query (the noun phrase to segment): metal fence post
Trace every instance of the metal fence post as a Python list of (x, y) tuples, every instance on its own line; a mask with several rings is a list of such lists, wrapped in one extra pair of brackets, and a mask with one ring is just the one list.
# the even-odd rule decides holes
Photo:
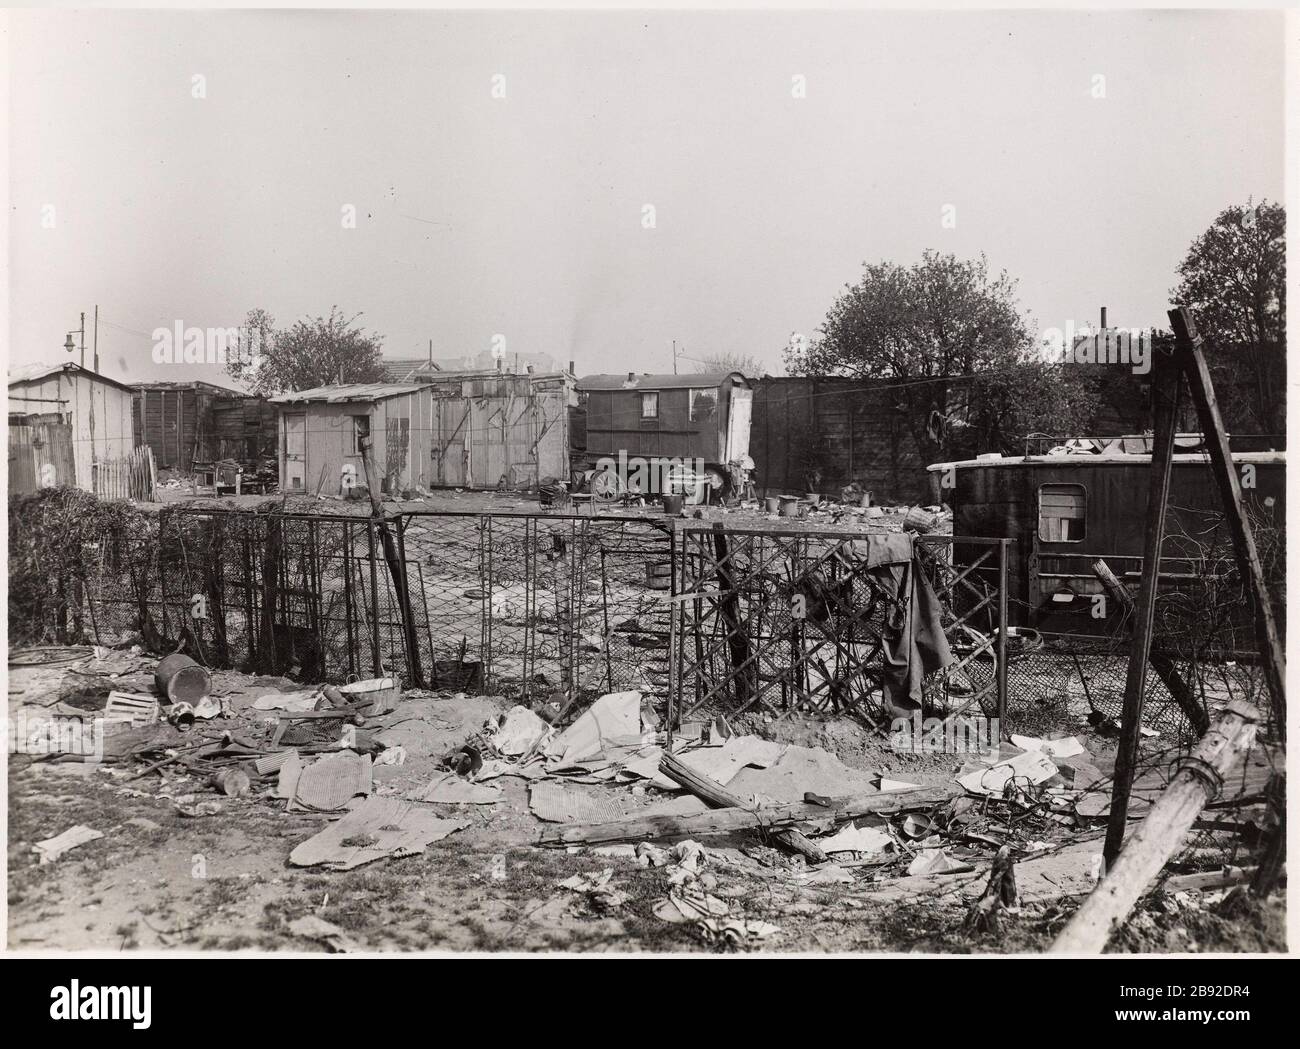
[(1007, 708), (1008, 672), (1007, 659), (1008, 603), (1008, 548), (1011, 540), (1002, 537), (999, 541), (998, 586), (998, 629), (996, 645), (997, 667), (997, 696), (999, 727), (999, 732), (1005, 732)]

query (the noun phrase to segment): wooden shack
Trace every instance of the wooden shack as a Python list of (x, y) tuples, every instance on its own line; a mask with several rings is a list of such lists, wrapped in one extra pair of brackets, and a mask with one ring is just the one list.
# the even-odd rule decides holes
[(272, 397), (280, 413), (280, 482), (282, 491), (342, 492), (345, 474), (365, 483), (358, 439), (366, 432), (372, 436), (376, 471), (384, 492), (397, 492), (421, 487), (518, 488), (535, 485), (543, 477), (568, 477), (568, 408), (574, 396), (572, 375), (503, 374), (499, 372), (437, 373), (412, 383), (378, 383), (329, 386)]
[(569, 409), (577, 400), (573, 375), (564, 372), (543, 374), (488, 371), (447, 372), (437, 371), (418, 374), (417, 381), (432, 394), (430, 462), (425, 483), (428, 487), (507, 488), (532, 487), (545, 478), (569, 478)]
[(133, 423), (136, 443), (151, 447), (157, 467), (188, 473), (199, 465), (229, 459), (251, 464), (277, 455), (278, 410), (263, 396), (248, 394), (203, 381), (138, 383), (134, 386)]
[(8, 386), (10, 446), (9, 459), (9, 484), (11, 493), (31, 492), (38, 487), (69, 485), (95, 492), (98, 466), (127, 460), (133, 450), (132, 413), (133, 390), (129, 385), (73, 363), (49, 366), (37, 365), (10, 373)]
[[(1026, 456), (991, 456), (929, 466), (939, 492), (954, 511), (953, 534), (959, 548), (961, 537), (1005, 537), (1015, 540), (1008, 572), (1011, 622), (1052, 634), (1113, 635), (1118, 611), (1111, 602), (1093, 602), (1103, 589), (1089, 566), (1102, 558), (1120, 579), (1133, 585), (1140, 579), (1151, 460), (1149, 435), (1114, 438), (1087, 438)], [(1230, 539), (1221, 523), (1219, 498), (1200, 434), (1178, 434), (1171, 476), (1166, 538), (1161, 567), (1162, 584), (1175, 586), (1193, 581), (1205, 567), (1195, 561), (1208, 547), (1231, 556)], [(1267, 447), (1268, 439), (1233, 439), (1233, 460), (1240, 474), (1247, 508), (1261, 527), (1283, 531), (1285, 524), (1285, 452)]]

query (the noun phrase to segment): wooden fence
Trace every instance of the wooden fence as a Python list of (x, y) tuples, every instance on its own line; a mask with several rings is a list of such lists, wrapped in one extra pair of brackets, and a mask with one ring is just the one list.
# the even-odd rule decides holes
[(9, 442), (8, 483), (10, 494), (32, 494), (40, 488), (58, 485), (74, 486), (77, 482), (74, 463), (72, 427), (65, 423), (40, 423), (32, 425), (9, 425)]
[(145, 446), (136, 448), (128, 456), (113, 460), (100, 460), (92, 465), (94, 495), (106, 499), (128, 499), (151, 501), (155, 500), (155, 489), (157, 478), (152, 449)]

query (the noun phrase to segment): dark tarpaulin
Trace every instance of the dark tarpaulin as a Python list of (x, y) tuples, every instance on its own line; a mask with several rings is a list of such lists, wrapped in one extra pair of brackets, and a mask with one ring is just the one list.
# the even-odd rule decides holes
[(866, 559), (868, 574), (888, 594), (895, 599), (895, 611), (886, 624), (882, 654), (883, 684), (886, 701), (896, 716), (907, 716), (921, 708), (924, 677), (955, 662), (941, 623), (941, 603), (920, 564), (915, 547), (915, 536), (908, 532), (869, 537), (851, 542), (853, 558)]

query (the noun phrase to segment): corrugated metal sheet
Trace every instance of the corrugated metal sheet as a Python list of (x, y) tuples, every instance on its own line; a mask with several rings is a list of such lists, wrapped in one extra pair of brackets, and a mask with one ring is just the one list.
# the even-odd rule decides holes
[(718, 371), (679, 375), (645, 373), (629, 377), (627, 373), (617, 374), (598, 374), (581, 377), (577, 382), (578, 392), (616, 390), (643, 390), (648, 391), (670, 389), (708, 388), (721, 386), (726, 379), (735, 378), (744, 383), (745, 377), (739, 372)]
[(290, 392), (270, 398), (272, 403), (284, 404), (310, 402), (339, 403), (358, 401), (371, 401), (418, 392), (421, 387), (417, 384), (385, 383), (359, 383), (355, 384), (329, 385), (307, 390)]

